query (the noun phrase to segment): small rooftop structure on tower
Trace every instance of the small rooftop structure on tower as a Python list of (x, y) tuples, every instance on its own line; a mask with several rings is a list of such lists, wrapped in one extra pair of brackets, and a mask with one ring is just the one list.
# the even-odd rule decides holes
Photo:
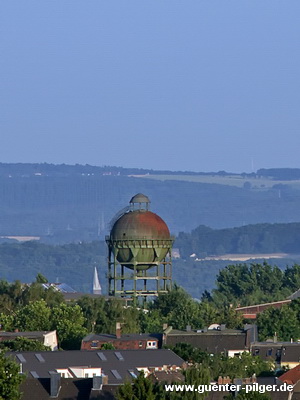
[(130, 207), (123, 211), (114, 222), (109, 236), (106, 237), (106, 242), (108, 246), (108, 273), (109, 295), (126, 297), (127, 296), (139, 297), (156, 296), (160, 293), (166, 293), (172, 282), (172, 267), (171, 252), (174, 239), (170, 234), (168, 227), (164, 221), (156, 214), (149, 210), (150, 201), (148, 197), (140, 193), (130, 199)]

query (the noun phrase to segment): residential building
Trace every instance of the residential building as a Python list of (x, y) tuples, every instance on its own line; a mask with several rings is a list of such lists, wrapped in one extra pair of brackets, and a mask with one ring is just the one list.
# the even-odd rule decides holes
[(21, 337), (33, 340), (37, 340), (39, 341), (46, 346), (50, 347), (52, 351), (54, 351), (58, 349), (58, 342), (56, 330), (51, 331), (21, 331), (10, 332), (0, 331), (0, 341), (9, 340), (14, 340), (19, 337)]
[(83, 338), (81, 346), (81, 350), (97, 350), (101, 349), (103, 345), (110, 344), (116, 349), (122, 350), (129, 349), (135, 350), (142, 349), (140, 350), (151, 349), (158, 349), (161, 345), (162, 338), (162, 334), (126, 334), (122, 335), (98, 334), (89, 334)]
[(257, 339), (257, 327), (254, 325), (245, 325), (244, 329), (237, 330), (235, 329), (227, 329), (225, 325), (212, 324), (210, 327), (196, 330), (191, 329), (188, 325), (185, 331), (181, 330), (175, 330), (169, 327), (164, 331), (163, 338), (163, 344), (170, 346), (174, 346), (178, 343), (187, 343), (210, 353), (224, 353), (231, 357), (246, 351), (250, 351), (250, 344)]
[(269, 360), (275, 362), (278, 367), (284, 367), (293, 368), (300, 363), (300, 342), (277, 342), (275, 338), (275, 341), (255, 342), (251, 344), (251, 355), (258, 355), (264, 360)]

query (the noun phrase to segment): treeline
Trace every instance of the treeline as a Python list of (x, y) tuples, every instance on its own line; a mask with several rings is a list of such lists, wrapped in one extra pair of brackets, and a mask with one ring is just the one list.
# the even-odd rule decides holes
[(288, 267), (283, 271), (276, 266), (272, 266), (265, 262), (262, 264), (258, 263), (229, 265), (221, 270), (217, 276), (216, 281), (216, 287), (211, 293), (205, 292), (203, 297), (216, 304), (231, 304), (234, 306), (244, 306), (287, 299), (286, 298), (300, 288), (300, 265), (296, 264)]
[[(174, 175), (180, 174), (181, 175), (211, 175), (228, 176), (237, 175), (239, 174), (229, 173), (225, 171), (211, 172), (178, 171), (162, 170), (157, 170), (141, 168), (126, 168), (115, 166), (95, 166), (87, 164), (83, 165), (79, 164), (72, 165), (66, 164), (32, 163), (0, 163), (0, 176), (27, 176), (39, 174), (50, 176), (60, 176), (84, 174), (101, 174), (124, 175), (135, 175), (152, 174), (159, 175), (163, 174)], [(243, 176), (253, 176), (253, 173), (249, 174), (243, 173)]]
[(271, 178), (275, 180), (299, 180), (300, 178), (300, 169), (298, 168), (272, 168), (268, 169), (259, 169), (257, 172), (257, 176)]
[(273, 224), (268, 224), (263, 224), (248, 225), (240, 227), (215, 230), (203, 225), (199, 226), (190, 233), (186, 233), (180, 232), (176, 240), (175, 246), (179, 248), (182, 257), (187, 258), (194, 253), (198, 258), (203, 258), (209, 255), (217, 255), (234, 253), (235, 254), (252, 254), (275, 253), (300, 253), (300, 223), (291, 223), (285, 224), (281, 223)]
[[(90, 292), (92, 289), (92, 283), (94, 267), (97, 267), (102, 287), (103, 294), (105, 294), (107, 289), (107, 280), (106, 276), (107, 268), (107, 245), (102, 241), (98, 241), (66, 244), (64, 245), (48, 245), (35, 241), (20, 243), (4, 243), (0, 244), (0, 278), (12, 281), (17, 279), (24, 283), (28, 283), (32, 281), (39, 272), (46, 275), (50, 282), (63, 282), (68, 284), (77, 291), (82, 292)], [(173, 259), (173, 280), (184, 287), (193, 297), (200, 298), (202, 294), (205, 290), (210, 291), (215, 287), (215, 280), (220, 270), (228, 265), (228, 261), (223, 260), (219, 261), (213, 260), (209, 260), (198, 262), (188, 256), (195, 250), (189, 249), (186, 255), (186, 259)], [(298, 260), (296, 256), (292, 259), (275, 260), (270, 260), (271, 265), (277, 262), (280, 268), (284, 268), (287, 264), (291, 265)]]
[(104, 242), (96, 241), (95, 242), (60, 245), (55, 246), (39, 243), (35, 241), (20, 243), (4, 243), (0, 244), (0, 275), (2, 279), (6, 279), (10, 281), (18, 279), (22, 282), (27, 283), (31, 282), (38, 273), (46, 274), (50, 282), (67, 283), (77, 291), (90, 292), (92, 287), (93, 271), (95, 266), (98, 268), (101, 275), (100, 280), (104, 287), (106, 287), (105, 277), (106, 267), (106, 245)]
[[(284, 271), (265, 263), (263, 264), (251, 264), (231, 265), (220, 271), (217, 280), (216, 288), (211, 292), (204, 292), (201, 301), (196, 301), (185, 291), (176, 284), (167, 294), (159, 296), (146, 304), (147, 312), (133, 306), (124, 308), (122, 299), (99, 297), (95, 298), (84, 296), (74, 302), (66, 303), (61, 293), (52, 288), (46, 290), (42, 285), (45, 279), (42, 275), (38, 274), (35, 282), (30, 285), (24, 285), (17, 281), (10, 283), (0, 280), (0, 317), (2, 330), (12, 331), (16, 329), (33, 331), (57, 329), (60, 346), (65, 349), (72, 349), (79, 348), (80, 342), (84, 335), (90, 332), (115, 334), (116, 322), (122, 322), (123, 333), (161, 332), (164, 322), (175, 329), (185, 329), (188, 324), (194, 329), (201, 329), (214, 323), (224, 324), (229, 328), (242, 328), (245, 322), (242, 316), (235, 311), (236, 305), (249, 305), (285, 299), (300, 287), (300, 265), (289, 267)], [(296, 299), (291, 302), (289, 306), (285, 306), (280, 309), (273, 309), (267, 310), (260, 314), (257, 321), (260, 338), (265, 339), (274, 335), (274, 328), (280, 340), (300, 339), (300, 300)]]
[[(182, 289), (176, 285), (165, 295), (160, 296), (152, 302), (147, 303), (147, 313), (139, 307), (125, 307), (122, 299), (99, 297), (95, 298), (84, 296), (73, 302), (66, 303), (61, 293), (52, 288), (46, 289), (41, 285), (45, 278), (39, 274), (35, 282), (30, 285), (23, 285), (18, 281), (11, 283), (0, 281), (0, 315), (1, 329), (7, 331), (38, 331), (57, 330), (60, 348), (66, 349), (79, 349), (82, 338), (89, 332), (115, 334), (116, 322), (122, 322), (122, 333), (162, 332), (163, 324), (171, 325), (176, 329), (185, 329), (188, 324), (193, 328), (207, 326), (213, 323), (225, 324), (232, 328), (243, 326), (241, 316), (225, 304), (220, 307), (206, 301), (200, 303), (195, 301)], [(19, 343), (18, 349), (23, 344)]]

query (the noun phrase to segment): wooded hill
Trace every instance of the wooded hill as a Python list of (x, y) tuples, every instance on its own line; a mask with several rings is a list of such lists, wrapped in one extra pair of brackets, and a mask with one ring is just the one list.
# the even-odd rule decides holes
[[(16, 164), (0, 164), (0, 236), (40, 236), (42, 241), (55, 244), (83, 241), (103, 240), (109, 229), (109, 222), (118, 211), (126, 206), (133, 195), (139, 192), (145, 193), (151, 200), (151, 210), (160, 215), (167, 223), (173, 235), (183, 231), (188, 232), (200, 225), (204, 225), (214, 228), (225, 228), (257, 223), (292, 222), (300, 222), (300, 181), (296, 181), (283, 183), (268, 176), (261, 180), (260, 175), (250, 174), (233, 175), (222, 171), (210, 174), (206, 173), (155, 171), (139, 169), (126, 169), (119, 167), (97, 167), (86, 165)], [(205, 177), (206, 183), (188, 180), (192, 177)], [(152, 178), (164, 175), (161, 181)], [(291, 176), (287, 170), (285, 177)]]
[[(220, 270), (230, 264), (237, 264), (230, 261), (224, 261), (213, 260), (197, 261), (195, 256), (191, 259), (190, 255), (194, 253), (198, 256), (210, 254), (215, 254), (218, 249), (227, 252), (234, 252), (235, 244), (242, 253), (246, 252), (245, 244), (250, 243), (252, 247), (247, 249), (253, 249), (258, 253), (262, 250), (267, 253), (283, 251), (296, 252), (300, 254), (299, 248), (300, 240), (300, 224), (263, 224), (223, 230), (215, 230), (201, 226), (190, 234), (180, 233), (174, 245), (178, 247), (182, 258), (173, 260), (173, 280), (182, 286), (194, 297), (200, 298), (205, 290), (211, 291), (215, 286), (215, 279)], [(94, 267), (97, 266), (100, 276), (100, 280), (104, 293), (107, 288), (106, 274), (107, 270), (107, 248), (105, 242), (99, 241), (54, 245), (45, 244), (34, 241), (22, 243), (0, 243), (0, 278), (11, 281), (18, 279), (23, 282), (31, 282), (38, 273), (46, 275), (51, 282), (65, 282), (72, 286), (76, 291), (91, 292)], [(300, 256), (296, 254), (283, 259), (269, 260), (269, 264), (278, 265), (281, 269), (300, 261)], [(257, 260), (261, 259), (257, 254)]]
[(215, 230), (203, 225), (199, 226), (190, 233), (186, 233), (180, 232), (176, 240), (175, 246), (179, 248), (181, 257), (185, 259), (194, 253), (198, 258), (203, 258), (209, 255), (236, 254), (257, 254), (280, 253), (287, 253), (300, 254), (300, 223), (278, 224), (260, 224), (250, 225), (234, 228)]

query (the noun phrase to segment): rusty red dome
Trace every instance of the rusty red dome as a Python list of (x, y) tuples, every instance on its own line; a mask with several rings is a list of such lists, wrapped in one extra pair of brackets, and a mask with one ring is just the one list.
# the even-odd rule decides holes
[(138, 239), (136, 240), (147, 239), (151, 240), (170, 239), (170, 233), (168, 227), (161, 217), (154, 213), (150, 211), (144, 210), (133, 210), (135, 211), (130, 211), (121, 216), (115, 223), (111, 231), (111, 238), (116, 240), (127, 239)]

